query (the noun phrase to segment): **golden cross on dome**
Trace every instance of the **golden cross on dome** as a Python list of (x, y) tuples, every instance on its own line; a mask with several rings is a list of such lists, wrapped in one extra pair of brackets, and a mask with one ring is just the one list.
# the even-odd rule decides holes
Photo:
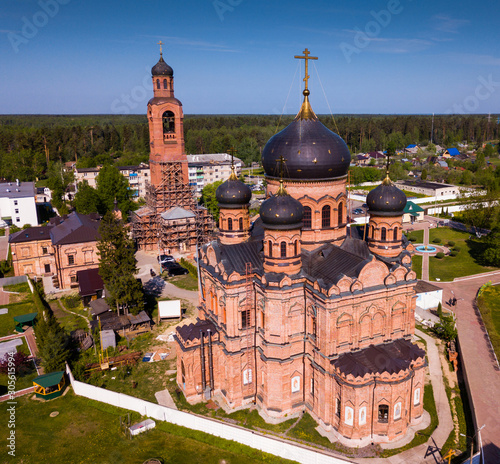
[(277, 195), (286, 195), (287, 193), (284, 187), (283, 183), (284, 171), (285, 163), (287, 160), (281, 154), (280, 156), (276, 161), (280, 163), (280, 184), (279, 188), (277, 192)]
[(235, 174), (234, 160), (234, 156), (237, 151), (234, 146), (228, 149), (228, 152), (231, 156), (231, 178), (233, 178), (233, 177), (237, 179), (236, 172)]
[(308, 80), (310, 77), (308, 74), (308, 60), (318, 60), (318, 57), (308, 56), (311, 54), (310, 53), (307, 47), (303, 52), (305, 56), (294, 56), (294, 58), (299, 59), (304, 59), (305, 61), (305, 76), (303, 80), (304, 80), (305, 84), (305, 90), (309, 89), (308, 88)]
[(160, 55), (162, 55), (162, 45), (164, 44), (161, 40), (157, 43), (160, 47)]

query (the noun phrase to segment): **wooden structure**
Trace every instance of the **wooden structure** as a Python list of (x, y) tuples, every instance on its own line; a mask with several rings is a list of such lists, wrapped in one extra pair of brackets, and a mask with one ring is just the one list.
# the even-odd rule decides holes
[(33, 380), (33, 385), (34, 383), (36, 397), (41, 399), (48, 400), (56, 398), (62, 395), (64, 391), (65, 385), (65, 371), (58, 371), (38, 376), (38, 377)]
[(36, 318), (38, 314), (37, 312), (32, 313), (17, 316), (14, 317), (15, 324), (16, 322), (15, 330), (20, 333), (24, 333), (27, 328), (29, 327), (33, 327), (34, 326), (36, 322)]

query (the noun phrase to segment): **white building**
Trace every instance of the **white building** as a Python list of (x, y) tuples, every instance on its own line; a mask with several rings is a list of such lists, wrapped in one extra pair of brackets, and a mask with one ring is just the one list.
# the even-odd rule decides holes
[[(132, 198), (144, 197), (146, 193), (146, 183), (150, 178), (150, 171), (149, 164), (145, 163), (140, 163), (139, 165), (133, 166), (118, 166), (120, 173), (129, 181), (130, 189), (132, 192)], [(75, 169), (75, 177), (77, 184), (85, 181), (93, 188), (97, 188), (96, 179), (102, 166), (99, 166), (95, 168), (85, 168)]]
[(12, 224), (21, 227), (27, 224), (34, 226), (38, 225), (38, 220), (35, 201), (35, 188), (33, 182), (17, 182), (0, 183), (0, 219), (8, 224)]
[[(189, 184), (196, 189), (196, 192), (199, 196), (204, 186), (211, 183), (222, 180), (227, 180), (231, 173), (231, 156), (226, 153), (220, 153), (218, 154), (207, 154), (187, 155), (188, 162)], [(241, 175), (241, 169), (244, 164), (239, 158), (234, 157), (234, 164), (237, 176)]]
[(440, 302), (442, 305), (443, 290), (440, 288), (430, 283), (425, 281), (419, 280), (415, 287), (415, 291), (417, 296), (416, 305), (421, 308), (426, 310), (431, 309), (437, 308)]

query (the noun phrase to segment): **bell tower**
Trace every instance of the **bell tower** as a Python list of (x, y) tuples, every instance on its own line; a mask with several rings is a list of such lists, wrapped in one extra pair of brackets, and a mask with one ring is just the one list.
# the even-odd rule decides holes
[(184, 145), (183, 118), (182, 103), (174, 95), (174, 86), (173, 69), (163, 60), (162, 45), (160, 40), (160, 59), (152, 69), (152, 76), (154, 96), (148, 103), (148, 119), (150, 135), (150, 159), (151, 183), (156, 187), (160, 186), (164, 178), (162, 174), (165, 163), (181, 163), (181, 169), (184, 182), (188, 184), (188, 168)]

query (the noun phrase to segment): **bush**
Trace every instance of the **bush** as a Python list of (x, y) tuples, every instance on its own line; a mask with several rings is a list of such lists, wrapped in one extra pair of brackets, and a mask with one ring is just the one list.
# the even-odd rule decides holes
[(443, 259), (445, 255), (444, 254), (443, 252), (439, 252), (434, 256), (439, 259)]
[(437, 244), (440, 243), (441, 243), (441, 238), (436, 237), (436, 238), (433, 239), (432, 242)]
[(448, 247), (453, 247), (455, 246), (455, 242), (453, 241), (448, 241)]
[(181, 258), (180, 263), (184, 268), (186, 268), (193, 277), (197, 278), (197, 268), (195, 265), (183, 258)]
[(0, 236), (5, 236), (5, 230), (4, 228), (0, 228)]
[(457, 246), (453, 247), (452, 251), (457, 252), (457, 253), (460, 252), (461, 248)]
[(21, 228), (19, 228), (19, 227), (15, 225), (11, 225), (10, 227), (9, 225), (9, 233), (12, 234), (21, 230)]
[(455, 251), (451, 251), (449, 254), (449, 256), (454, 257), (456, 257), (458, 254), (459, 253)]
[(409, 236), (408, 239), (410, 242), (414, 242), (418, 240), (417, 239), (415, 236)]

